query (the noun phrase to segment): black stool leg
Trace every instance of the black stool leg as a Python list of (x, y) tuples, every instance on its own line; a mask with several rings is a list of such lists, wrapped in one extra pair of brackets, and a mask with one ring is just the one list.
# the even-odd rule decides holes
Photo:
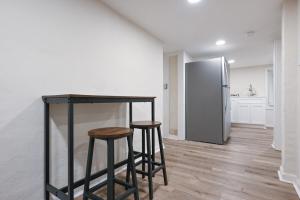
[(86, 170), (85, 182), (84, 189), (83, 200), (88, 200), (88, 196), (87, 198), (90, 183), (90, 179), (92, 164), (93, 156), (94, 144), (95, 140), (94, 138), (90, 138), (89, 143), (88, 154)]
[[(152, 132), (152, 159), (153, 163), (152, 166), (152, 170), (156, 169), (155, 168), (154, 161), (155, 163), (155, 129), (153, 128), (151, 132)], [(153, 176), (154, 178), (154, 173)]]
[[(142, 129), (142, 171), (145, 172), (145, 129)], [(142, 176), (143, 180), (145, 177), (144, 173)]]
[(151, 149), (150, 134), (150, 130), (148, 129), (146, 129), (147, 139), (147, 153), (148, 169), (148, 174), (149, 190), (149, 199), (152, 200), (153, 198), (153, 189), (152, 174), (153, 174), (152, 172), (151, 153)]
[(159, 143), (160, 151), (161, 161), (163, 168), (164, 184), (167, 185), (168, 185), (168, 181), (167, 176), (166, 167), (164, 153), (163, 144), (161, 132), (161, 128), (159, 127), (157, 128), (158, 134)]
[[(131, 161), (130, 163), (131, 160), (130, 155), (131, 157), (130, 153), (130, 149), (128, 147), (128, 153), (127, 166), (126, 179), (126, 183), (130, 184), (130, 173), (132, 165), (131, 167)], [(128, 188), (129, 187), (125, 186), (125, 189), (128, 190)]]
[(137, 181), (135, 165), (135, 161), (134, 156), (133, 149), (132, 136), (129, 136), (127, 137), (128, 143), (129, 156), (130, 160), (128, 160), (128, 165), (130, 162), (130, 166), (132, 175), (132, 184), (133, 186), (136, 190), (134, 194), (134, 198), (135, 200), (139, 200), (139, 194)]
[(115, 198), (115, 190), (114, 185), (115, 181), (114, 166), (114, 140), (112, 139), (108, 139), (107, 142), (107, 200), (114, 200)]

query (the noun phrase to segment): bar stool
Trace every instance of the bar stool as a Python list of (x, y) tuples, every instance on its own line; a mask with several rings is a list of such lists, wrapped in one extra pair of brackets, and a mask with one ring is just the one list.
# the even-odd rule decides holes
[[(137, 121), (131, 123), (130, 128), (134, 129), (138, 129), (142, 130), (142, 152), (135, 152), (135, 154), (138, 154), (135, 158), (141, 157), (139, 156), (140, 154), (142, 158), (143, 159), (136, 163), (136, 166), (142, 164), (142, 170), (140, 170), (136, 169), (136, 173), (141, 174), (142, 174), (143, 178), (146, 176), (148, 177), (149, 187), (149, 199), (152, 200), (153, 198), (153, 183), (152, 179), (156, 173), (162, 169), (163, 170), (164, 184), (168, 186), (168, 182), (166, 168), (164, 153), (162, 137), (161, 132), (161, 123), (156, 121)], [(157, 129), (159, 144), (161, 160), (161, 163), (155, 162), (155, 133), (154, 129), (156, 128)], [(130, 170), (131, 169), (127, 168), (127, 174), (126, 178), (128, 183), (130, 177)], [(145, 151), (145, 135), (146, 133), (147, 150), (147, 154)], [(150, 136), (151, 136), (150, 129), (152, 129), (152, 146), (151, 148), (151, 143)], [(148, 168), (147, 172), (145, 169), (145, 164), (147, 164)], [(152, 156), (151, 154), (152, 151)]]
[[(97, 190), (98, 190), (107, 184), (107, 200), (123, 200), (132, 194), (134, 194), (134, 199), (139, 200), (138, 188), (136, 176), (134, 157), (132, 140), (133, 130), (128, 128), (112, 127), (114, 128), (103, 128), (91, 130), (88, 133), (90, 138), (89, 142), (89, 146), (87, 162), (85, 183), (84, 188), (83, 200), (91, 199), (96, 200), (103, 200), (103, 199), (93, 194)], [(93, 154), (95, 139), (105, 140), (107, 143), (107, 181), (90, 188), (90, 180), (92, 164)], [(123, 181), (115, 178), (114, 157), (114, 141), (117, 139), (123, 138), (127, 136), (128, 146), (128, 168), (130, 169), (132, 176), (132, 184)], [(115, 195), (115, 183), (124, 186), (127, 190), (121, 194), (117, 198)]]

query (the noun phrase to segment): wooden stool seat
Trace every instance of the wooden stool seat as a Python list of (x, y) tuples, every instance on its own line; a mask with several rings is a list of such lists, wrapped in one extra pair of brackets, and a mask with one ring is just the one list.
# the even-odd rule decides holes
[(115, 127), (111, 127), (107, 128), (102, 128), (90, 130), (88, 133), (89, 136), (98, 139), (116, 139), (129, 136), (133, 133), (133, 130), (129, 128)]
[(135, 121), (131, 123), (130, 126), (132, 128), (142, 129), (151, 128), (156, 128), (160, 126), (161, 124), (161, 122), (155, 121)]
[[(129, 128), (117, 127), (110, 127), (106, 128), (101, 128), (90, 130), (88, 133), (90, 139), (87, 160), (85, 182), (84, 187), (83, 200), (104, 200), (93, 193), (105, 186), (107, 186), (107, 200), (126, 200), (130, 195), (134, 194), (134, 200), (139, 200), (138, 186), (137, 182), (133, 146), (133, 130)], [(96, 185), (92, 187), (90, 187), (93, 157), (95, 141), (96, 139), (105, 140), (107, 144), (107, 170), (106, 168), (107, 176), (107, 180)], [(130, 178), (126, 176), (126, 182), (115, 177), (115, 169), (118, 168), (115, 164), (115, 140), (126, 137), (127, 138), (128, 148), (128, 154), (127, 167), (132, 175), (132, 185), (129, 180)], [(125, 187), (126, 191), (116, 196), (115, 191), (115, 184), (117, 184)], [(123, 150), (126, 151), (126, 149)]]

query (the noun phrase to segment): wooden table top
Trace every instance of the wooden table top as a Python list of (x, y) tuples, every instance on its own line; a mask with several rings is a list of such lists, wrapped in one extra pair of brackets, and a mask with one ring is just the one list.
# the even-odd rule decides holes
[(63, 94), (61, 95), (52, 95), (42, 96), (42, 101), (43, 99), (44, 103), (54, 104), (75, 103), (114, 103), (121, 102), (119, 103), (126, 102), (152, 102), (157, 97), (151, 96), (118, 96), (98, 95), (94, 95), (74, 94)]

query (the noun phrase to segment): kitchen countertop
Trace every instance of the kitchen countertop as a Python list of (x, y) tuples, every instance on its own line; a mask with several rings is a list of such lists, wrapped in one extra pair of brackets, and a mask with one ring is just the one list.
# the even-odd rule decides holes
[(231, 98), (249, 98), (247, 99), (252, 98), (265, 98), (267, 97), (255, 96), (231, 96)]

